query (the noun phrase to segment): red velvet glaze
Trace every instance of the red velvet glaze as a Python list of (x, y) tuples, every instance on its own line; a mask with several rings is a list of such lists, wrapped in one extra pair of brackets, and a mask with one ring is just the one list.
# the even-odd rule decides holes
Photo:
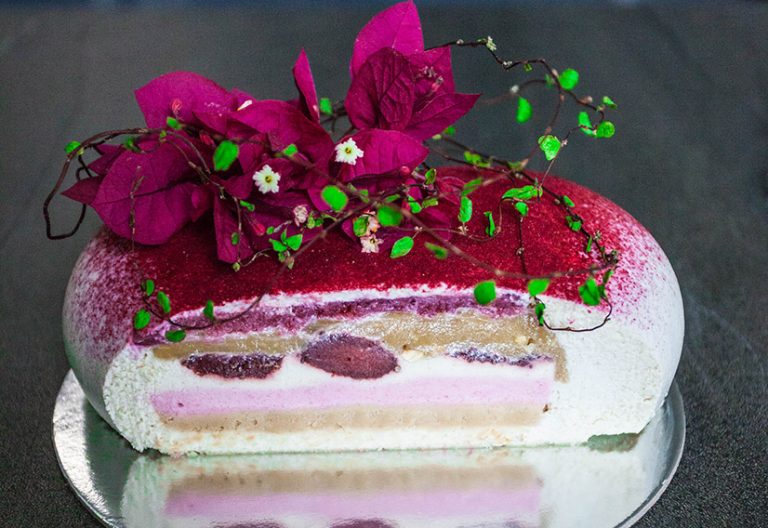
[[(298, 259), (293, 269), (286, 272), (272, 288), (272, 292), (300, 293), (369, 288), (385, 290), (400, 287), (444, 284), (456, 288), (472, 288), (477, 282), (493, 278), (490, 273), (452, 255), (445, 260), (438, 260), (422, 244), (432, 238), (425, 234), (417, 235), (415, 248), (404, 258), (391, 259), (387, 253), (363, 254), (355, 242), (338, 231), (331, 233)], [(174, 313), (200, 307), (210, 298), (217, 305), (230, 301), (251, 298), (263, 292), (270, 284), (280, 265), (275, 258), (262, 258), (236, 273), (228, 265), (217, 260), (215, 242), (211, 224), (206, 221), (198, 221), (173, 237), (169, 243), (158, 247), (138, 247), (135, 254), (144, 276), (155, 279), (158, 288), (170, 293)], [(586, 267), (598, 261), (595, 251), (590, 258), (584, 252), (586, 239), (582, 233), (573, 232), (565, 223), (563, 206), (555, 204), (553, 197), (545, 193), (538, 203), (531, 203), (529, 215), (523, 223), (528, 273), (538, 274)], [(493, 211), (500, 233), (494, 240), (480, 243), (454, 236), (453, 241), (465, 251), (499, 268), (517, 272), (523, 271), (516, 251), (520, 244), (517, 224), (519, 216), (509, 202), (505, 202), (499, 218), (499, 198), (507, 188), (528, 184), (524, 179), (515, 182), (503, 181), (480, 188), (470, 195), (474, 203), (474, 214), (469, 226), (472, 233), (481, 235), (486, 227), (485, 211)], [(621, 236), (625, 230), (647, 234), (630, 215), (608, 200), (585, 188), (568, 181), (551, 176), (546, 179), (546, 187), (559, 194), (566, 194), (576, 203), (575, 212), (584, 218), (585, 227), (591, 231), (601, 230), (606, 248), (619, 250), (623, 258), (619, 271), (609, 285), (609, 293), (622, 289), (627, 267), (633, 264), (627, 261), (637, 237)], [(578, 288), (585, 276), (554, 280), (546, 294), (579, 301)], [(439, 168), (441, 176), (456, 176), (468, 181), (477, 176), (477, 171), (469, 167)], [(499, 286), (525, 289), (525, 281), (502, 279), (496, 281)], [(455, 219), (459, 206), (445, 202), (440, 206)]]

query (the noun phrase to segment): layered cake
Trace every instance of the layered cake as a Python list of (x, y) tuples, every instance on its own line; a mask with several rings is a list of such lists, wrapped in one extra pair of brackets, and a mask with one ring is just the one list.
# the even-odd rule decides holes
[[(452, 124), (471, 108), (478, 96), (456, 92), (450, 64), (451, 45), (425, 50), (415, 6), (407, 1), (380, 13), (359, 33), (352, 58), (350, 88), (344, 103), (318, 98), (304, 51), (293, 68), (299, 97), (291, 101), (261, 100), (187, 72), (165, 75), (135, 93), (148, 123), (114, 145), (117, 133), (105, 133), (71, 146), (68, 161), (79, 160), (78, 182), (64, 194), (95, 209), (106, 225), (84, 251), (73, 271), (64, 306), (64, 340), (72, 368), (94, 408), (139, 451), (149, 448), (172, 454), (394, 449), (582, 443), (594, 435), (640, 432), (663, 402), (677, 366), (683, 338), (682, 302), (675, 275), (659, 245), (634, 218), (606, 198), (567, 180), (527, 170), (531, 157), (515, 162), (487, 156), (458, 144)], [(614, 127), (604, 119), (606, 107), (578, 100), (602, 121), (581, 126), (586, 136), (610, 137)], [(540, 154), (551, 163), (565, 143), (550, 134), (539, 139)], [(573, 77), (567, 82), (550, 78), (561, 95), (573, 94)], [(442, 165), (427, 164), (430, 151), (447, 161)], [(489, 37), (476, 42), (498, 57)], [(346, 133), (334, 132), (340, 120), (350, 121)], [(459, 157), (444, 152), (459, 147)], [(83, 161), (94, 150), (96, 160)]]

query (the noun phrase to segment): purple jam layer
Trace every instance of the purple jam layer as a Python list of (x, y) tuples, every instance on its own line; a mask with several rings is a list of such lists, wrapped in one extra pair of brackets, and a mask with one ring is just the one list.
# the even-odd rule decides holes
[(200, 376), (213, 375), (229, 379), (233, 378), (242, 379), (248, 378), (265, 379), (280, 368), (283, 360), (283, 356), (270, 356), (265, 354), (255, 353), (246, 355), (228, 354), (194, 354), (181, 361), (182, 365)]
[(461, 359), (469, 363), (479, 362), (480, 363), (501, 364), (510, 365), (527, 368), (533, 368), (535, 362), (539, 360), (547, 360), (551, 361), (552, 357), (535, 354), (519, 357), (513, 357), (491, 352), (483, 351), (473, 348), (461, 351), (448, 353), (450, 357)]
[(332, 524), (331, 528), (396, 528), (395, 525), (389, 523), (379, 519), (351, 519)]
[(380, 378), (396, 370), (398, 366), (397, 357), (375, 341), (346, 334), (333, 334), (311, 343), (301, 355), (301, 362), (335, 375), (357, 379), (375, 379)]
[[(255, 332), (270, 328), (278, 328), (291, 332), (299, 331), (315, 319), (354, 319), (376, 313), (397, 312), (407, 312), (425, 316), (454, 312), (461, 308), (469, 308), (490, 316), (511, 316), (527, 313), (527, 301), (517, 294), (502, 294), (490, 305), (480, 307), (472, 295), (425, 295), (388, 299), (377, 298), (321, 303), (313, 303), (309, 302), (283, 309), (271, 307), (255, 307), (241, 317), (206, 330), (206, 336), (213, 337), (230, 333), (240, 333)], [(150, 346), (167, 342), (164, 336), (164, 329), (160, 328), (155, 332), (134, 332), (134, 342), (139, 345)], [(192, 325), (206, 322), (203, 315), (197, 315), (185, 318), (178, 318), (180, 322)]]

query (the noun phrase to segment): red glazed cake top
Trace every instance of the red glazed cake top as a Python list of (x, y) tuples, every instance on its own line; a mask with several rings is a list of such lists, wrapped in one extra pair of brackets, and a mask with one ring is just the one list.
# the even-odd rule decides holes
[[(263, 293), (306, 293), (361, 289), (376, 289), (384, 291), (395, 288), (445, 285), (455, 289), (472, 289), (479, 281), (494, 279), (493, 274), (454, 255), (440, 261), (423, 244), (434, 240), (427, 232), (416, 235), (414, 249), (405, 257), (393, 259), (385, 252), (374, 254), (361, 253), (360, 245), (337, 230), (331, 231), (297, 259), (293, 268), (274, 280), (282, 265), (273, 258), (260, 258), (235, 273), (230, 266), (217, 259), (215, 240), (210, 236), (211, 224), (202, 220), (187, 227), (162, 246), (137, 246), (134, 253), (139, 268), (144, 276), (155, 280), (157, 286), (172, 295), (174, 311), (200, 308), (209, 298), (217, 305), (231, 301), (250, 299)], [(531, 210), (523, 225), (523, 232), (527, 271), (530, 275), (545, 275), (552, 272), (585, 268), (599, 262), (595, 248), (589, 257), (585, 252), (587, 240), (583, 234), (573, 231), (564, 220), (563, 207), (546, 193)], [(509, 188), (526, 182), (504, 180), (478, 189), (471, 194), (476, 212), (468, 224), (470, 233), (482, 234), (487, 224), (482, 212), (492, 210), (499, 230), (496, 237), (484, 242), (469, 241), (460, 236), (450, 240), (470, 255), (505, 271), (522, 272), (521, 259), (517, 253), (520, 243), (518, 227), (519, 218), (509, 201), (499, 205), (499, 196)], [(636, 254), (637, 236), (651, 238), (630, 215), (608, 200), (587, 189), (560, 178), (548, 177), (545, 184), (548, 189), (568, 196), (576, 204), (573, 210), (583, 218), (585, 229), (600, 230), (605, 248), (619, 250), (623, 262), (610, 286), (611, 290), (622, 288), (624, 269), (637, 265), (626, 258)], [(554, 279), (546, 293), (578, 302), (578, 286), (584, 282), (584, 275)], [(442, 174), (470, 180), (478, 174), (474, 168), (439, 169)], [(497, 285), (524, 290), (526, 281), (496, 278)], [(114, 243), (128, 245), (126, 241), (114, 237)], [(452, 211), (456, 208), (446, 203), (445, 209)]]

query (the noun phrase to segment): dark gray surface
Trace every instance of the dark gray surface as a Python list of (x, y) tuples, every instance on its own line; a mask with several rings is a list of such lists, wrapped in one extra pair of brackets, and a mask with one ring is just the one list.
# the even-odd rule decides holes
[[(615, 139), (604, 142), (573, 141), (555, 171), (592, 187), (624, 206), (654, 233), (676, 268), (686, 302), (686, 342), (678, 377), (688, 416), (688, 443), (678, 474), (661, 500), (640, 523), (640, 527), (768, 526), (768, 368), (768, 38), (768, 6), (754, 3), (702, 8), (593, 7), (501, 8), (426, 7), (422, 12), (428, 43), (491, 34), (509, 57), (544, 56), (561, 68), (572, 66), (581, 71), (584, 89), (598, 96), (608, 92), (620, 105)], [(16, 10), (0, 9), (0, 396), (0, 526), (96, 526), (59, 474), (50, 439), (53, 401), (67, 368), (60, 333), (60, 307), (68, 275), (77, 255), (99, 223), (93, 214), (77, 238), (53, 243), (45, 239), (40, 206), (58, 172), (65, 143), (101, 130), (141, 123), (130, 92), (157, 74), (173, 69), (190, 69), (263, 97), (292, 97), (290, 66), (301, 45), (307, 47), (321, 94), (342, 98), (347, 83), (346, 66), (354, 35), (374, 9), (314, 9), (303, 11), (90, 11)], [(474, 145), (510, 156), (522, 150), (522, 138), (502, 112), (479, 112), (480, 120), (463, 124), (459, 131)], [(487, 94), (500, 92), (511, 82), (477, 54), (457, 52), (457, 74), (460, 88), (481, 87)], [(60, 222), (71, 222), (74, 209), (61, 202), (56, 214)]]

